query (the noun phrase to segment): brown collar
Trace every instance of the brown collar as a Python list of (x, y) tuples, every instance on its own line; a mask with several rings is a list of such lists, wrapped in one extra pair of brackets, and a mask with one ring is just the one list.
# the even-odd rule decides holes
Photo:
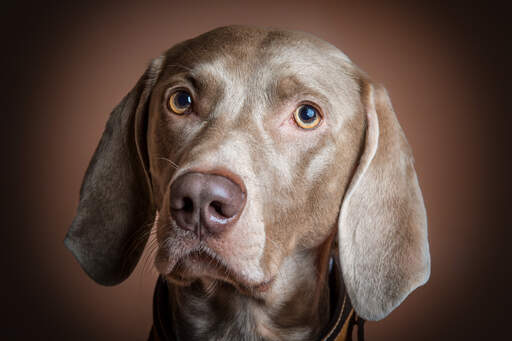
[[(354, 325), (358, 325), (358, 341), (364, 341), (364, 331), (363, 326), (364, 320), (357, 316), (346, 293), (341, 294), (342, 281), (341, 274), (335, 264), (329, 274), (329, 282), (331, 297), (331, 306), (335, 307), (328, 325), (319, 341), (351, 341)], [(160, 276), (157, 281), (154, 293), (153, 304), (153, 326), (150, 333), (148, 341), (178, 341), (172, 328), (170, 322), (172, 318), (170, 313), (168, 287), (164, 278)]]

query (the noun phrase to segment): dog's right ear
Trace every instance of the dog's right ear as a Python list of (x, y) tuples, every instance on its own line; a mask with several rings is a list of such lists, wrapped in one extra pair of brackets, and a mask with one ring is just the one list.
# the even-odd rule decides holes
[(413, 290), (427, 281), (430, 274), (430, 258), (427, 231), (427, 220), (425, 207), (413, 163), (412, 153), (405, 136), (399, 124), (386, 91), (383, 87), (364, 79), (361, 85), (361, 98), (366, 114), (366, 130), (365, 143), (356, 169), (344, 198), (339, 217), (339, 246), (341, 267), (347, 292), (358, 315), (367, 320), (379, 320), (385, 317), (403, 301)]
[(152, 90), (159, 76), (164, 57), (159, 57), (154, 60), (134, 87), (115, 108), (111, 114), (101, 139), (87, 169), (80, 191), (80, 199), (76, 215), (65, 238), (65, 245), (74, 255), (86, 273), (97, 282), (104, 285), (116, 285), (128, 277), (136, 265), (147, 241), (155, 213), (151, 190), (151, 180), (147, 166), (148, 162), (146, 140), (148, 102)]

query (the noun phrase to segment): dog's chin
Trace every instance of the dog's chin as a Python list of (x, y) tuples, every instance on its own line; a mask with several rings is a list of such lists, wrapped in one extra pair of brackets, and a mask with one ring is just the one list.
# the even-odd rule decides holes
[(218, 281), (229, 284), (242, 293), (253, 296), (258, 296), (267, 291), (271, 286), (273, 282), (273, 277), (269, 280), (261, 282), (255, 282), (248, 279), (236, 272), (223, 260), (211, 252), (197, 251), (193, 251), (179, 258), (175, 256), (174, 260), (168, 258), (162, 259), (155, 259), (155, 266), (157, 271), (165, 277), (170, 282), (179, 286), (190, 286), (194, 281), (203, 280), (209, 282), (214, 281)]

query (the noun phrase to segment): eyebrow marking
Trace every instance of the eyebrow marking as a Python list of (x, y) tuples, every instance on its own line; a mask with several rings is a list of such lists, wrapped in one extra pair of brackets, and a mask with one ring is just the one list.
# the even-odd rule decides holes
[(184, 77), (186, 81), (187, 81), (191, 84), (194, 89), (200, 89), (201, 87), (201, 83), (203, 83), (199, 81), (191, 74), (187, 73)]
[(326, 107), (329, 102), (327, 96), (320, 92), (315, 85), (309, 86), (303, 81), (295, 75), (285, 76), (272, 83), (271, 84), (267, 92), (274, 103), (279, 105), (284, 102), (297, 101), (310, 101), (315, 103), (321, 107)]

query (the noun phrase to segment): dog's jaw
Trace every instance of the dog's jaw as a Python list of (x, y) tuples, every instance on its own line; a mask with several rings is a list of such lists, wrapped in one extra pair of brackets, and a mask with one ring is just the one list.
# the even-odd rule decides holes
[(258, 288), (246, 289), (206, 276), (185, 285), (168, 280), (175, 320), (173, 324), (179, 339), (194, 340), (204, 339), (227, 340), (239, 339), (248, 340), (304, 340), (318, 338), (329, 319), (328, 288), (325, 271), (319, 275), (317, 264), (323, 256), (320, 248), (285, 258), (279, 273), (273, 281)]

